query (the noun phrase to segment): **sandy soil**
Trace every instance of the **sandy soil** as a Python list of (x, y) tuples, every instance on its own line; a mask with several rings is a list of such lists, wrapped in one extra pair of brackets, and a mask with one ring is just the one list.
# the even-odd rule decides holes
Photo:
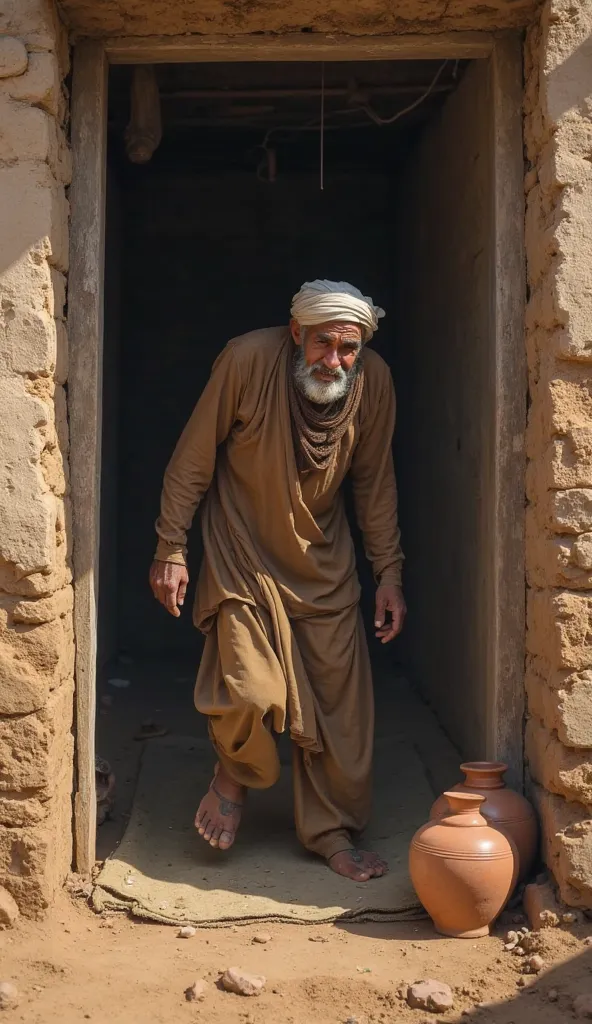
[[(518, 987), (522, 966), (520, 959), (502, 950), (504, 930), (512, 924), (509, 917), (492, 937), (476, 942), (438, 938), (428, 922), (414, 925), (338, 925), (315, 927), (284, 925), (203, 930), (190, 939), (179, 939), (176, 928), (137, 923), (121, 915), (105, 919), (94, 915), (83, 900), (64, 896), (49, 920), (39, 923), (20, 921), (12, 931), (0, 933), (0, 981), (12, 981), (21, 993), (18, 1008), (2, 1012), (2, 1021), (72, 1024), (89, 1019), (97, 1024), (134, 1024), (207, 1021), (215, 1024), (359, 1024), (436, 1021), (501, 1024), (561, 1024), (570, 1019), (573, 997), (592, 990), (592, 948), (583, 943), (592, 926), (578, 925), (571, 931), (545, 931), (542, 944), (546, 968), (525, 990)], [(398, 993), (401, 985), (428, 977), (447, 982), (455, 989), (455, 1009), (443, 1015), (409, 1009)], [(229, 965), (266, 975), (267, 983), (263, 994), (253, 999), (226, 993), (218, 987), (220, 975)], [(197, 978), (209, 982), (203, 1002), (187, 1002), (183, 993)], [(255, 934), (267, 931), (271, 939), (263, 945), (252, 941)], [(497, 1005), (485, 1008), (474, 1004), (493, 1001)]]

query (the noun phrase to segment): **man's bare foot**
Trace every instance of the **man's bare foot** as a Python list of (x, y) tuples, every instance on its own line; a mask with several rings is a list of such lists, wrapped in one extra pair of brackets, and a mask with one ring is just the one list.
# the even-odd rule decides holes
[(338, 853), (328, 859), (328, 865), (333, 871), (354, 881), (359, 882), (367, 881), (374, 877), (380, 877), (388, 872), (388, 864), (375, 853), (352, 848)]
[(232, 781), (219, 764), (208, 791), (200, 803), (195, 820), (195, 825), (200, 835), (213, 847), (226, 851), (233, 845), (239, 826), (246, 789)]

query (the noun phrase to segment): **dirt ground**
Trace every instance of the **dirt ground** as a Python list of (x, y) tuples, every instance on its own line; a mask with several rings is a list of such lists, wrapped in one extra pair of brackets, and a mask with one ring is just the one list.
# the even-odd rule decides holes
[[(498, 1024), (560, 1024), (572, 1018), (571, 1007), (575, 995), (592, 991), (592, 949), (583, 942), (592, 929), (589, 921), (568, 931), (550, 930), (543, 933), (544, 970), (526, 989), (519, 988), (521, 961), (503, 949), (505, 930), (513, 925), (509, 912), (494, 936), (478, 941), (449, 940), (436, 936), (429, 922), (410, 924), (335, 925), (316, 927), (292, 925), (250, 926), (198, 931), (191, 939), (178, 938), (178, 928), (135, 922), (124, 916), (96, 917), (83, 900), (64, 895), (49, 920), (38, 923), (20, 921), (12, 931), (0, 933), (0, 981), (11, 981), (20, 991), (19, 1007), (0, 1013), (3, 1021), (72, 1024), (88, 1020), (101, 1024), (175, 1024), (206, 1020), (212, 1024), (380, 1024), (438, 1021)], [(426, 978), (448, 982), (455, 991), (455, 1009), (443, 1015), (410, 1009), (399, 995), (401, 985)], [(232, 965), (267, 976), (264, 994), (249, 998), (223, 992), (218, 984), (221, 973)], [(187, 1002), (183, 992), (198, 978), (209, 983), (203, 1002)], [(271, 937), (264, 945), (253, 941), (263, 931)], [(475, 1006), (494, 1001), (496, 1006)]]

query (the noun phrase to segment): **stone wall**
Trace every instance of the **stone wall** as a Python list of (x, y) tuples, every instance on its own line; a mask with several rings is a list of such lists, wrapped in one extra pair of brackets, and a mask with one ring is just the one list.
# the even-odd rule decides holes
[(531, 404), (529, 421), (527, 487), (527, 553), (528, 579), (527, 684), (529, 715), (526, 730), (526, 749), (534, 791), (542, 819), (544, 855), (559, 884), (563, 899), (571, 905), (592, 907), (592, 0), (547, 0), (540, 21), (527, 32), (525, 69), (526, 79), (525, 109), (528, 283), (527, 334)]
[(68, 62), (67, 38), (50, 3), (43, 0), (8, 0), (0, 12), (0, 705), (0, 881), (28, 916), (39, 914), (51, 901), (71, 863), (71, 834), (73, 668), (72, 593), (69, 555), (66, 393), (67, 343), (64, 316), (68, 244), (68, 210), (65, 194), (71, 162), (64, 132), (69, 104), (62, 85)]

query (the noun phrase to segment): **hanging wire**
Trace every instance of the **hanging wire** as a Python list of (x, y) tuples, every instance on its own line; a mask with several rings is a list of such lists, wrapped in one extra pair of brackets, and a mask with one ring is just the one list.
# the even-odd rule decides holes
[[(326, 130), (347, 130), (373, 127), (372, 123), (379, 126), (390, 125), (422, 104), (432, 93), (449, 61), (444, 59), (426, 90), (411, 104), (388, 118), (383, 118), (367, 102), (330, 112), (331, 117), (364, 113), (369, 121), (352, 124), (327, 124), (325, 108), (325, 66), (323, 61), (321, 68), (321, 103), (320, 118), (314, 118), (301, 125), (277, 125), (267, 130), (262, 141), (257, 147), (263, 150), (265, 157), (257, 169), (257, 177), (261, 180), (270, 180), (266, 172), (268, 165), (271, 136), (286, 135), (303, 131), (320, 131), (320, 189), (324, 189), (324, 139)], [(456, 62), (455, 73), (458, 67), (458, 62)]]
[(437, 84), (449, 60), (444, 60), (437, 71), (431, 83), (422, 95), (411, 104), (394, 114), (392, 117), (386, 118), (381, 117), (369, 104), (360, 104), (358, 108), (362, 110), (378, 125), (388, 125), (392, 124), (400, 118), (414, 110), (427, 99)]
[(325, 65), (323, 61), (321, 65), (321, 109), (320, 132), (320, 190), (324, 191), (324, 163), (325, 119)]

